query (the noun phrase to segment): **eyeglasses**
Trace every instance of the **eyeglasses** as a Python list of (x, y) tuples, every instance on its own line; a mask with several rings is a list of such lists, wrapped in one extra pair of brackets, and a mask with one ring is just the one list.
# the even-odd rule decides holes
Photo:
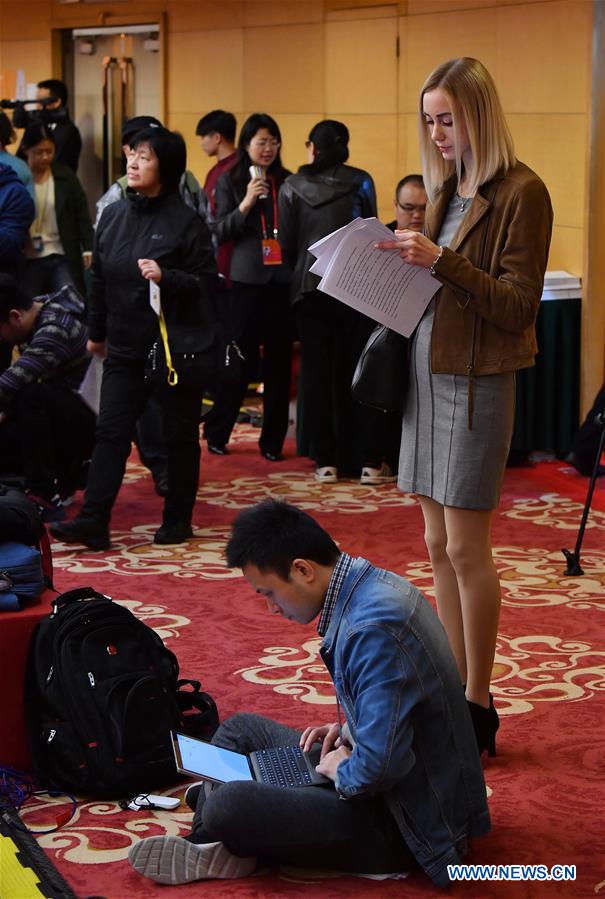
[(254, 138), (251, 142), (257, 147), (262, 149), (269, 148), (274, 149), (278, 149), (281, 145), (279, 141), (275, 139), (258, 139)]
[(426, 204), (412, 204), (408, 203), (402, 204), (397, 201), (397, 206), (403, 211), (408, 213), (412, 213), (416, 211), (424, 213), (426, 209)]
[(312, 142), (311, 140), (306, 140), (305, 142), (305, 146), (307, 149), (311, 146)]

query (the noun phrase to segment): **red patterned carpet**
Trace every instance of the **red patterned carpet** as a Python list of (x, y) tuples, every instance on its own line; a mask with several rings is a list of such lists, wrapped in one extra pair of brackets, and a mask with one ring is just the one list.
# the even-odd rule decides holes
[[(453, 887), (452, 895), (470, 897), (586, 897), (605, 890), (603, 863), (603, 742), (605, 567), (605, 483), (597, 487), (583, 551), (584, 578), (565, 578), (561, 546), (573, 547), (588, 482), (561, 463), (542, 463), (532, 468), (507, 471), (502, 503), (494, 527), (495, 554), (504, 589), (501, 630), (492, 688), (501, 717), (497, 757), (484, 763), (493, 823), (492, 834), (472, 844), (472, 863), (577, 865), (575, 882), (465, 883)], [(230, 458), (204, 457), (195, 525), (196, 539), (176, 548), (154, 547), (151, 542), (162, 512), (147, 472), (133, 460), (114, 513), (112, 549), (103, 555), (53, 544), (56, 586), (61, 591), (88, 583), (122, 601), (159, 632), (179, 658), (183, 675), (199, 677), (216, 698), (222, 718), (246, 708), (300, 727), (333, 719), (332, 689), (318, 657), (319, 640), (313, 627), (295, 625), (269, 613), (236, 572), (225, 570), (221, 556), (229, 525), (237, 511), (270, 494), (281, 496), (311, 511), (345, 549), (405, 575), (431, 596), (432, 582), (422, 537), (421, 512), (415, 500), (390, 485), (370, 489), (351, 481), (319, 486), (313, 480), (311, 462), (290, 455), (281, 465), (267, 462), (258, 455), (255, 429), (240, 425)], [(416, 873), (405, 882), (377, 882), (310, 871), (265, 870), (246, 880), (160, 888), (131, 871), (126, 859), (129, 845), (147, 835), (187, 833), (190, 814), (183, 804), (174, 812), (123, 812), (115, 802), (82, 802), (75, 819), (57, 833), (39, 838), (40, 842), (79, 897), (237, 897), (431, 897), (439, 895), (424, 875)], [(27, 814), (28, 823), (39, 826), (54, 819), (56, 806), (41, 802)], [(183, 784), (169, 791), (180, 796)]]

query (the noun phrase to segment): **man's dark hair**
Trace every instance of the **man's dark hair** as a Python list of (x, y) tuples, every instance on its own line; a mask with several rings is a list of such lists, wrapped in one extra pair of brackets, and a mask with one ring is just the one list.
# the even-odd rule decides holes
[(133, 150), (142, 143), (148, 144), (158, 158), (160, 181), (164, 191), (174, 191), (178, 190), (180, 180), (186, 168), (186, 147), (185, 142), (181, 135), (163, 128), (153, 127), (142, 130), (134, 137), (130, 146)]
[(235, 141), (236, 127), (236, 118), (232, 113), (220, 109), (209, 112), (199, 120), (196, 130), (196, 135), (203, 137), (214, 132), (221, 134), (227, 140), (232, 143)]
[(27, 310), (31, 308), (33, 300), (20, 286), (16, 279), (11, 274), (0, 273), (0, 321), (5, 322), (8, 320), (9, 312), (13, 309)]
[(16, 139), (16, 135), (11, 122), (7, 115), (3, 112), (0, 112), (0, 145), (7, 146), (13, 143)]
[(328, 565), (336, 562), (340, 552), (332, 538), (310, 515), (293, 505), (272, 499), (267, 499), (239, 514), (233, 523), (231, 536), (226, 547), (226, 559), (229, 567), (238, 569), (252, 563), (262, 573), (274, 572), (285, 580), (289, 579), (293, 559), (304, 558), (321, 565)]
[(61, 106), (66, 107), (68, 100), (68, 90), (64, 82), (58, 79), (48, 79), (37, 83), (37, 88), (47, 89), (52, 96), (61, 101)]
[(422, 175), (418, 174), (409, 174), (400, 180), (397, 185), (395, 193), (396, 202), (399, 195), (400, 189), (408, 183), (415, 184), (421, 188), (425, 189), (424, 183)]

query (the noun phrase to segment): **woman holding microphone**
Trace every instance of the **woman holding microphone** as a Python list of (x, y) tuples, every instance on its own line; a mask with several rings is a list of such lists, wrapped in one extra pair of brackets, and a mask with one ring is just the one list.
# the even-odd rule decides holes
[(548, 192), (538, 176), (515, 158), (513, 144), (491, 76), (479, 61), (467, 57), (446, 61), (432, 72), (421, 89), (419, 115), (420, 141), (424, 180), (429, 200), (424, 234), (408, 230), (394, 232), (397, 239), (379, 244), (385, 250), (397, 249), (404, 261), (427, 268), (442, 285), (428, 307), (413, 337), (410, 365), (410, 383), (404, 416), (398, 485), (402, 491), (417, 493), (425, 521), (425, 538), (433, 570), (438, 613), (448, 635), (466, 693), (480, 751), (495, 755), (495, 734), (499, 724), (489, 687), (495, 654), (501, 598), (500, 585), (491, 550), (491, 521), (498, 502), (514, 422), (515, 370), (533, 365), (537, 348), (534, 327), (542, 291), (552, 226), (552, 210)]
[(234, 241), (229, 273), (232, 283), (230, 318), (230, 337), (238, 344), (246, 361), (241, 377), (235, 384), (225, 379), (218, 385), (214, 407), (205, 419), (204, 435), (210, 451), (219, 455), (228, 455), (227, 445), (248, 384), (254, 375), (259, 349), (262, 344), (263, 422), (259, 443), (260, 453), (271, 462), (280, 461), (288, 423), (292, 344), (292, 326), (288, 292), (291, 271), (283, 264), (278, 239), (279, 229), (278, 192), (289, 171), (283, 167), (280, 156), (281, 135), (277, 124), (270, 116), (256, 113), (248, 118), (240, 132), (236, 162), (233, 167), (218, 179), (215, 194), (217, 220), (214, 229), (219, 241)]

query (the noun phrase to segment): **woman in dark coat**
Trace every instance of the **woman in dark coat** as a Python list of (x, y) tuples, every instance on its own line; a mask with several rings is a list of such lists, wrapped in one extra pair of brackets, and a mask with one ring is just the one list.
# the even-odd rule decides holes
[(84, 270), (89, 267), (92, 259), (93, 230), (85, 194), (77, 177), (70, 168), (54, 161), (55, 147), (52, 131), (40, 124), (32, 124), (25, 129), (19, 148), (19, 155), (27, 161), (33, 175), (36, 210), (36, 217), (30, 229), (30, 240), (25, 252), (24, 287), (33, 296), (57, 291), (66, 284), (71, 284), (85, 294)]
[(247, 361), (241, 379), (235, 384), (224, 382), (219, 386), (213, 409), (206, 418), (204, 435), (211, 453), (227, 455), (227, 444), (249, 381), (253, 378), (260, 348), (262, 344), (263, 424), (259, 441), (260, 453), (270, 461), (279, 461), (288, 426), (292, 341), (292, 329), (288, 295), (290, 272), (281, 262), (281, 250), (278, 242), (279, 226), (277, 195), (288, 172), (282, 165), (280, 155), (281, 135), (276, 122), (268, 115), (254, 114), (242, 125), (238, 144), (238, 156), (235, 165), (218, 179), (215, 195), (217, 221), (215, 227), (219, 242), (234, 241), (230, 269), (232, 288), (230, 324), (231, 334)]
[[(154, 385), (148, 383), (149, 355), (155, 344), (160, 355), (162, 346), (157, 315), (150, 305), (150, 281), (158, 285), (172, 354), (176, 355), (174, 337), (184, 335), (197, 348), (206, 342), (209, 352), (215, 339), (211, 296), (217, 273), (209, 231), (196, 213), (184, 204), (177, 191), (186, 164), (186, 148), (181, 136), (158, 128), (141, 132), (131, 146), (128, 162), (128, 197), (106, 207), (96, 232), (89, 323), (89, 351), (105, 356), (99, 419), (83, 509), (75, 520), (54, 526), (52, 534), (65, 542), (80, 542), (98, 550), (109, 547), (109, 517), (122, 481), (135, 424)], [(155, 544), (181, 543), (192, 536), (191, 523), (199, 476), (199, 423), (204, 376), (187, 378), (182, 370), (176, 386), (169, 386), (163, 373), (159, 386), (168, 456), (168, 490), (164, 506), (163, 523), (155, 535)]]
[(350, 391), (352, 376), (360, 354), (375, 323), (357, 311), (316, 289), (320, 279), (308, 270), (316, 259), (306, 250), (310, 245), (358, 217), (376, 216), (376, 197), (372, 178), (366, 171), (347, 165), (349, 133), (344, 123), (326, 119), (314, 126), (306, 143), (310, 162), (286, 180), (280, 196), (281, 240), (285, 259), (294, 270), (291, 291), (302, 349), (300, 392), (302, 419), (308, 438), (301, 450), (317, 460), (316, 479), (321, 482), (336, 482), (338, 474), (361, 475), (364, 482), (376, 483), (395, 477), (382, 465), (383, 446), (372, 446), (382, 434), (376, 414), (366, 411), (352, 400)]

